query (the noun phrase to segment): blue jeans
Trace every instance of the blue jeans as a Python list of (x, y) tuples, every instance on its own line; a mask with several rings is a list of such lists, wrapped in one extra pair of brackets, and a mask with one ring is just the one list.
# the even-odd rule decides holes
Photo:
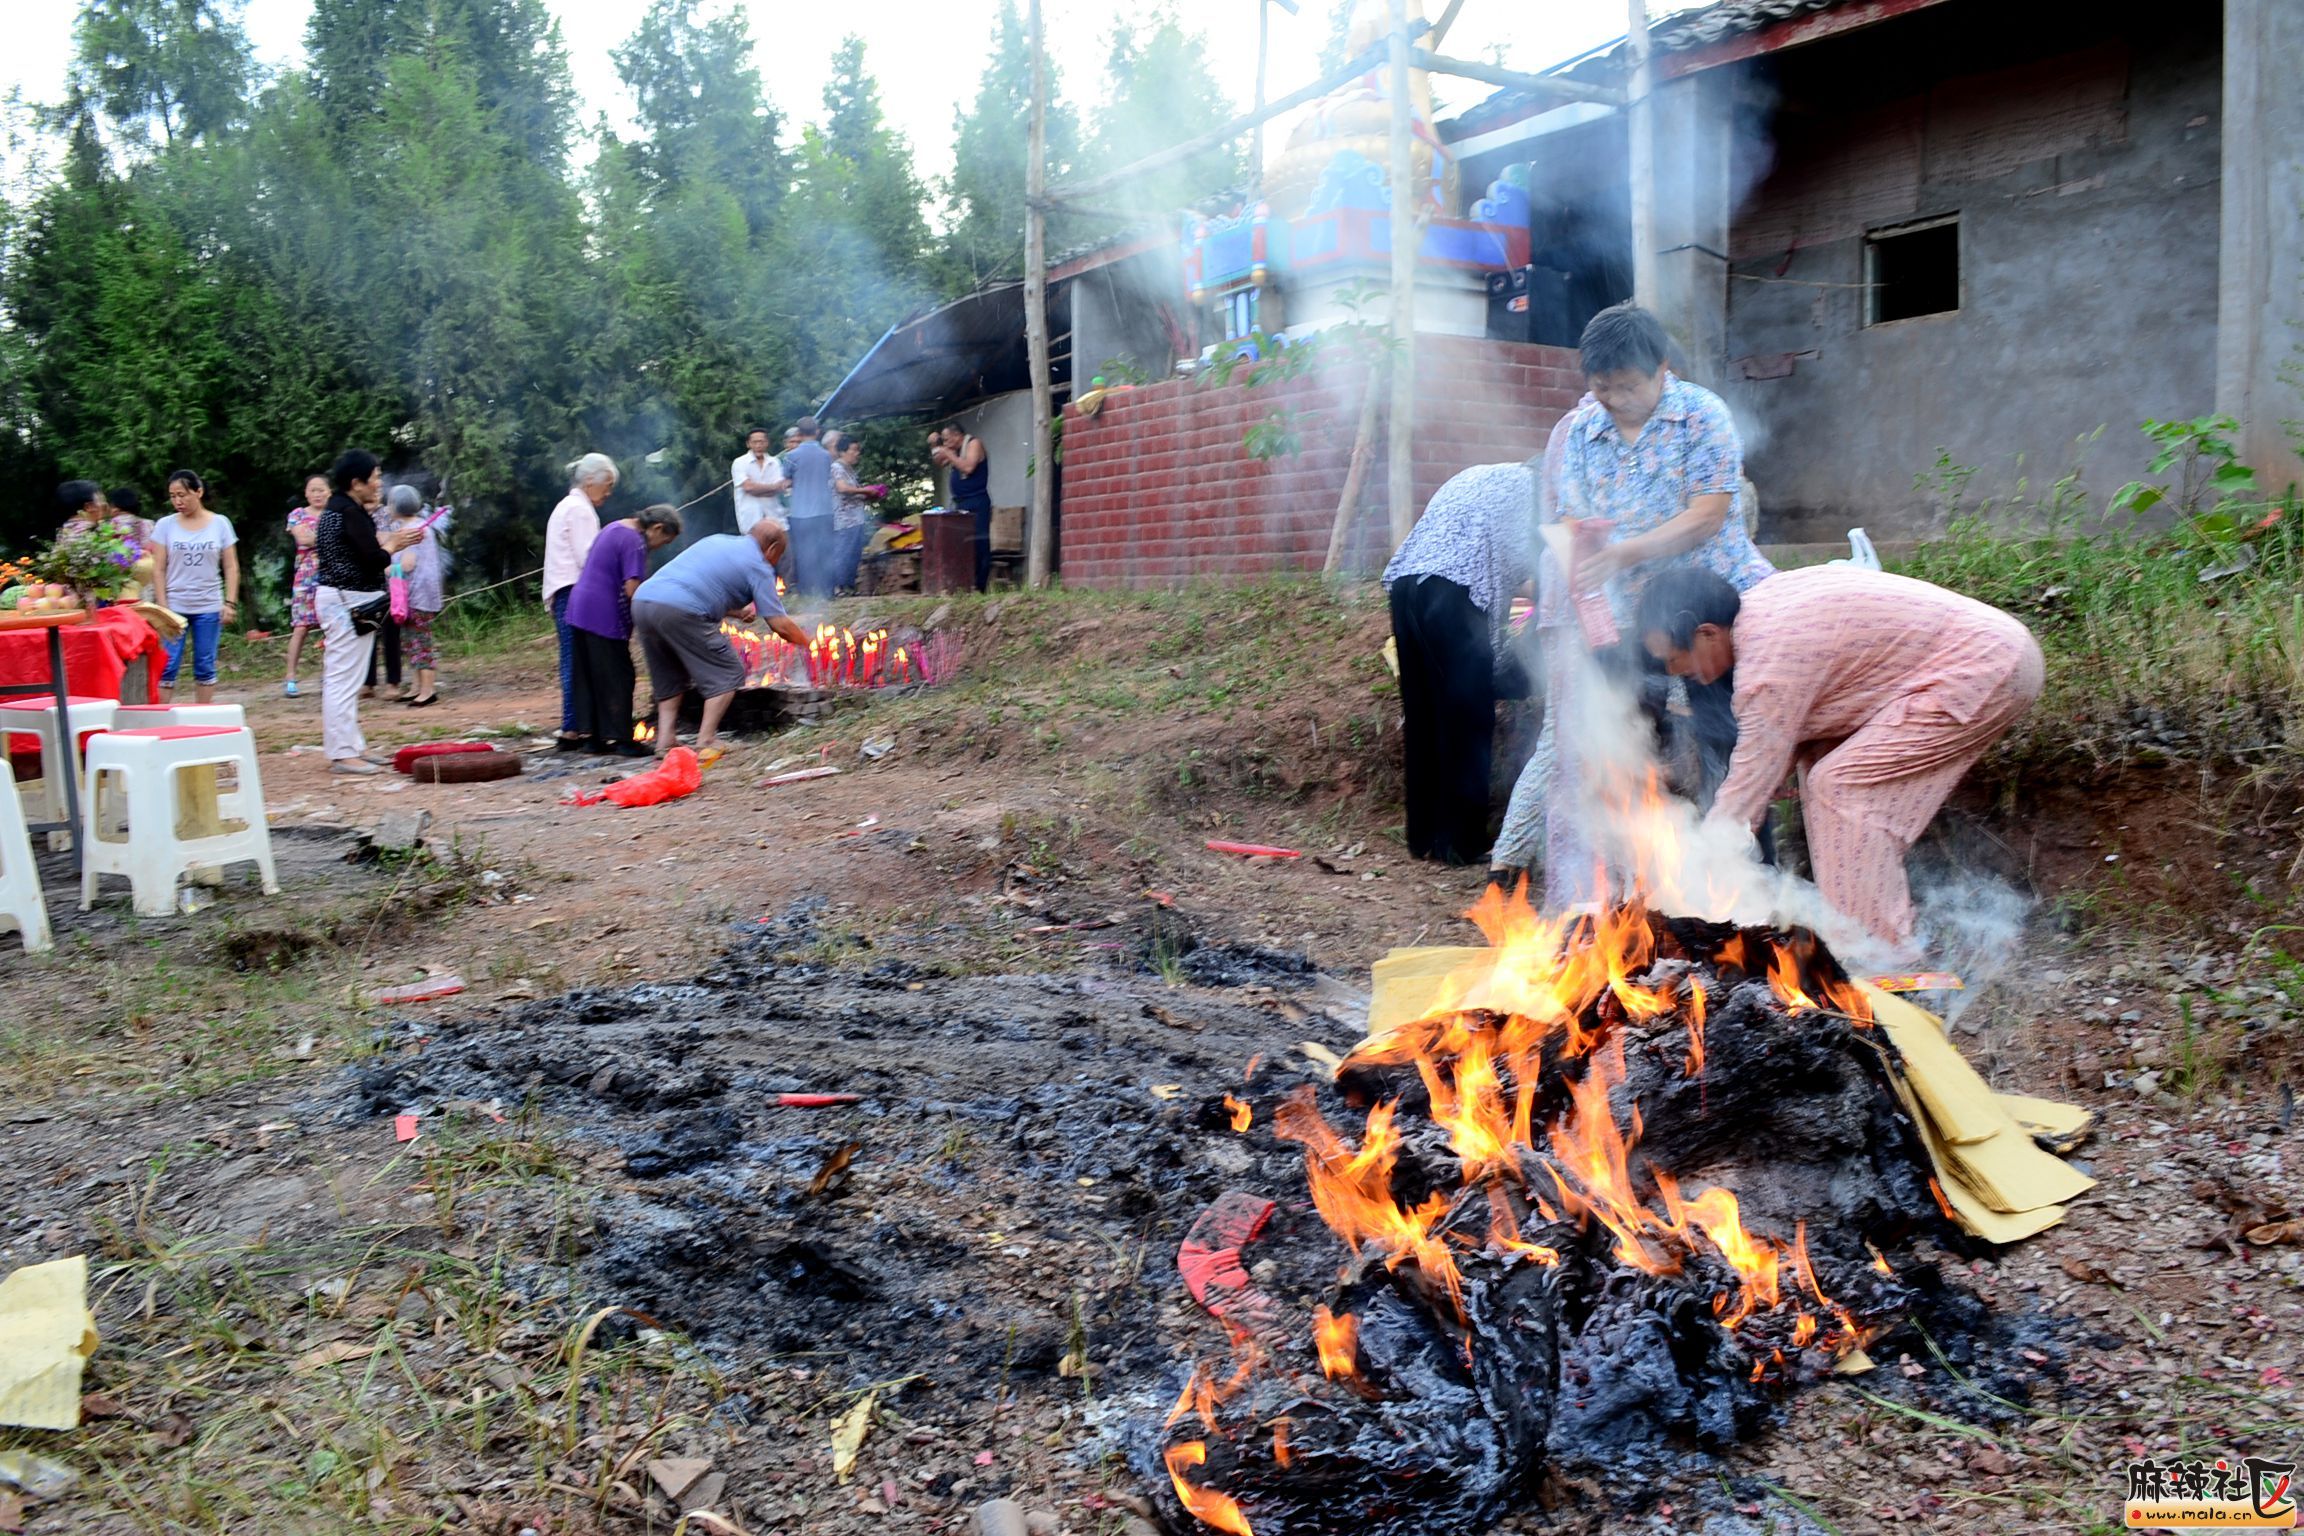
[(575, 649), (573, 635), (565, 615), (574, 588), (562, 587), (551, 598), (551, 610), (557, 632), (560, 688), (561, 692), (561, 735), (574, 735), (578, 733), (574, 671)]
[(178, 680), (182, 658), (188, 641), (193, 653), (195, 682), (212, 686), (217, 680), (217, 660), (222, 618), (221, 611), (207, 613), (186, 615), (186, 629), (166, 645), (166, 664), (162, 680), (163, 687), (173, 688)]

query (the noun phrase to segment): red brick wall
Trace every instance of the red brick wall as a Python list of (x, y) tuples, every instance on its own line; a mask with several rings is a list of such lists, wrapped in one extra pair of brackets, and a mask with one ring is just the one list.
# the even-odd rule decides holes
[[(1364, 380), (1359, 367), (1339, 366), (1316, 375), (1260, 387), (1167, 380), (1113, 394), (1092, 419), (1066, 408), (1062, 481), (1062, 578), (1069, 586), (1158, 589), (1197, 579), (1240, 580), (1321, 568), (1348, 465)], [(1578, 398), (1582, 386), (1573, 350), (1450, 337), (1418, 337), (1414, 485), (1419, 506), (1447, 477), (1472, 464), (1522, 459), (1540, 450), (1551, 426)], [(1346, 566), (1371, 573), (1388, 557), (1382, 414)], [(1243, 438), (1276, 409), (1291, 411), (1302, 448), (1295, 455), (1260, 461), (1249, 456)]]

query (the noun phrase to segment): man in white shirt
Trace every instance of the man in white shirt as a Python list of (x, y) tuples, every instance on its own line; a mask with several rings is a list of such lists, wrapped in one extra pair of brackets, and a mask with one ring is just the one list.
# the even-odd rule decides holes
[(769, 435), (765, 429), (754, 429), (747, 437), (747, 453), (735, 460), (731, 470), (736, 528), (739, 533), (748, 534), (759, 521), (766, 519), (783, 526), (785, 521), (778, 497), (786, 483), (786, 473), (780, 461), (769, 452)]

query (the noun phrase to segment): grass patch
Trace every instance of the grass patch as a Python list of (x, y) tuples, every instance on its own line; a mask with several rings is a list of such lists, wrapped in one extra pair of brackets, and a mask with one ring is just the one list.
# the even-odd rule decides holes
[[(2188, 531), (2147, 538), (2131, 537), (2120, 518), (2068, 518), (2035, 537), (1995, 532), (1973, 518), (1955, 523), (1947, 537), (1919, 547), (1894, 563), (1897, 570), (1976, 597), (2022, 619), (2040, 641), (2047, 660), (2047, 691), (2000, 750), (2018, 757), (2074, 758), (2104, 765), (2167, 759), (2239, 761), (2292, 770), (2304, 741), (2304, 508), (2290, 503), (2259, 509), (2277, 520), (2244, 540), (2213, 539)], [(2245, 559), (2247, 567), (2209, 581), (2202, 574)]]
[[(308, 1217), (293, 1236), (190, 1236), (159, 1228), (145, 1217), (171, 1159), (159, 1156), (106, 1222), (91, 1288), (107, 1339), (89, 1384), (118, 1406), (58, 1447), (53, 1438), (0, 1429), (0, 1443), (62, 1458), (83, 1474), (67, 1505), (73, 1518), (142, 1531), (309, 1530), (594, 1529), (644, 1515), (636, 1491), (647, 1458), (696, 1430), (729, 1390), (718, 1370), (685, 1338), (584, 1298), (574, 1287), (572, 1234), (590, 1225), (575, 1163), (529, 1114), (505, 1124), (428, 1122), (425, 1138), (337, 1197), (367, 1203), (402, 1192), (435, 1208), (412, 1223), (347, 1219), (321, 1232)], [(512, 1508), (552, 1517), (502, 1522)]]

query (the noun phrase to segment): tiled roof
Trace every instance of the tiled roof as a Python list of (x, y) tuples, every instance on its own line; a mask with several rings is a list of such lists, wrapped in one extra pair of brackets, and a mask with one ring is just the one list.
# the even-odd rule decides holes
[(1650, 28), (1651, 48), (1658, 52), (1674, 52), (1713, 43), (1785, 21), (1835, 8), (1846, 0), (1721, 0), (1717, 4), (1665, 18)]

